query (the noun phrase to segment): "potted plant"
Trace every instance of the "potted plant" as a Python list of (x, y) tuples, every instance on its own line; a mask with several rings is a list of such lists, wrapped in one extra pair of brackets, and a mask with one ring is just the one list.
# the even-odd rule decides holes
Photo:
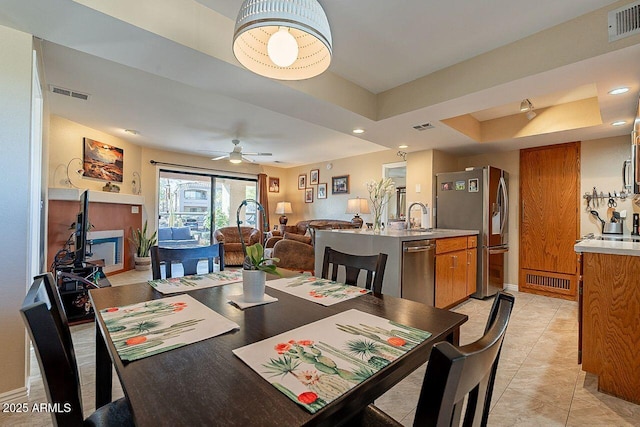
[(264, 296), (264, 290), (266, 278), (266, 273), (274, 274), (281, 276), (274, 262), (279, 262), (279, 258), (265, 258), (264, 253), (264, 249), (261, 243), (256, 243), (246, 248), (247, 255), (243, 264), (243, 293), (245, 302), (259, 302), (263, 300)]
[(131, 230), (130, 242), (135, 246), (134, 261), (136, 270), (147, 270), (151, 268), (150, 248), (157, 244), (157, 231), (153, 233), (150, 237), (147, 234), (147, 222), (146, 220), (142, 229)]

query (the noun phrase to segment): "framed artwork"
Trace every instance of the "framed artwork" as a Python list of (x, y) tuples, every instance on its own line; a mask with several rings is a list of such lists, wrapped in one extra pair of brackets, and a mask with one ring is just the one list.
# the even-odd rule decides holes
[(319, 183), (317, 189), (317, 198), (320, 199), (326, 199), (327, 197), (327, 183)]
[(469, 179), (468, 186), (468, 191), (471, 192), (477, 192), (479, 191), (478, 184), (478, 178), (473, 178), (475, 179)]
[(305, 203), (313, 203), (313, 188), (306, 188), (305, 191)]
[(123, 149), (119, 148), (87, 138), (83, 138), (83, 163), (84, 177), (97, 179), (112, 182), (123, 182)]
[(300, 174), (298, 178), (298, 188), (299, 190), (303, 190), (306, 189), (306, 174)]
[(279, 178), (274, 177), (270, 177), (268, 183), (269, 192), (278, 193), (279, 193)]
[(319, 184), (319, 169), (314, 169), (310, 171), (309, 178), (309, 184), (311, 185), (315, 185)]
[(349, 194), (349, 175), (345, 175), (341, 176), (332, 177), (332, 194)]

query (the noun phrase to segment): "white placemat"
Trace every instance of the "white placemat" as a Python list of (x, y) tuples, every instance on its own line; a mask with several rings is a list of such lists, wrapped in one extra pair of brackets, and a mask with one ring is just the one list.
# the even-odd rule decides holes
[(238, 328), (238, 324), (227, 319), (188, 295), (184, 294), (176, 296), (153, 300), (120, 307), (112, 307), (101, 310), (100, 314), (122, 361), (132, 361), (177, 348), (213, 337)]
[(266, 281), (266, 286), (270, 287), (313, 302), (327, 306), (335, 304), (342, 301), (357, 297), (371, 292), (366, 289), (308, 275), (303, 275), (294, 277)]
[(193, 290), (225, 285), (242, 281), (242, 270), (226, 270), (224, 271), (198, 275), (194, 275), (148, 281), (149, 285), (163, 294), (167, 294), (181, 292), (185, 292)]

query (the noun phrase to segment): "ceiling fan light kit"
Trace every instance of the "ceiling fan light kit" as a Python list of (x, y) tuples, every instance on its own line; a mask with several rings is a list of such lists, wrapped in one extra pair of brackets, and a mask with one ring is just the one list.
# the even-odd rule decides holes
[(251, 159), (244, 156), (272, 156), (272, 153), (254, 152), (242, 152), (242, 146), (240, 146), (240, 140), (234, 138), (231, 142), (235, 145), (232, 151), (227, 153), (223, 152), (216, 152), (222, 154), (222, 155), (211, 159), (216, 160), (229, 159), (229, 163), (238, 164), (244, 161), (252, 163), (255, 161)]
[(233, 40), (233, 51), (236, 58), (244, 67), (257, 74), (270, 78), (282, 80), (299, 80), (311, 78), (324, 72), (330, 66), (332, 51), (332, 41), (330, 28), (325, 12), (317, 0), (244, 0), (237, 17)]

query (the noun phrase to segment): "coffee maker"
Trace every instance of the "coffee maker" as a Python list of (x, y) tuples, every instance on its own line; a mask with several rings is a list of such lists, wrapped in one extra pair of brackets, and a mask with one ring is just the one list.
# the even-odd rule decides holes
[(639, 229), (640, 223), (639, 213), (633, 213), (633, 219), (632, 232), (631, 234), (636, 236), (640, 235)]

